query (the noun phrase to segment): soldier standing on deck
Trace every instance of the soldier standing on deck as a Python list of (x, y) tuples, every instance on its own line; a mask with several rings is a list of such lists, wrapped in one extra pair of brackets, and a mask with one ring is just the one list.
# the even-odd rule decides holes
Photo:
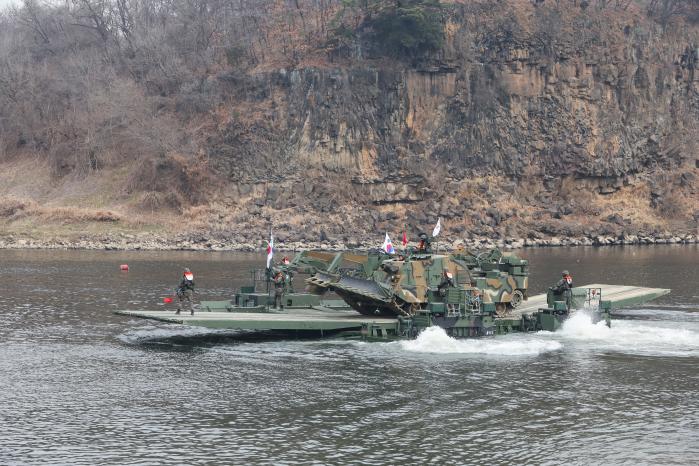
[(284, 276), (280, 270), (275, 275), (273, 279), (274, 289), (275, 294), (274, 303), (275, 309), (280, 309), (284, 306), (282, 304), (285, 285), (285, 280)]
[(573, 282), (572, 277), (566, 269), (562, 273), (562, 278), (553, 286), (549, 288), (553, 293), (556, 301), (560, 301), (562, 300), (566, 302), (566, 308), (570, 311), (572, 304), (572, 294)]
[(194, 309), (192, 299), (195, 287), (193, 275), (189, 268), (185, 268), (183, 272), (183, 277), (176, 291), (178, 302), (176, 314), (179, 315), (182, 309), (182, 304), (185, 299), (188, 303), (190, 311), (190, 315), (194, 315)]

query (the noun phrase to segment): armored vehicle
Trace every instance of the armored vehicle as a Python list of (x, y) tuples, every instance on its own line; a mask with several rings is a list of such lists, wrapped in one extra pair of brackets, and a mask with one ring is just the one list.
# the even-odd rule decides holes
[(527, 299), (528, 275), (528, 263), (513, 254), (505, 254), (496, 249), (481, 254), (461, 253), (450, 255), (412, 253), (408, 258), (390, 258), (378, 262), (373, 270), (366, 277), (332, 274), (320, 271), (306, 281), (317, 287), (333, 290), (353, 308), (364, 315), (409, 315), (432, 302), (443, 302), (447, 295), (465, 305), (483, 307), (485, 311), (504, 315)]

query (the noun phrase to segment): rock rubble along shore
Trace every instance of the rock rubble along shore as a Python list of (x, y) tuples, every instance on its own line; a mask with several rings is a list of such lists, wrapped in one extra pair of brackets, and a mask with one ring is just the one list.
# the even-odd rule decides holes
[[(175, 250), (208, 251), (236, 251), (247, 252), (258, 251), (265, 247), (265, 241), (233, 241), (229, 239), (211, 238), (201, 234), (185, 235), (170, 237), (151, 234), (145, 235), (120, 234), (95, 237), (82, 237), (71, 239), (42, 239), (11, 236), (0, 237), (0, 249), (45, 249), (68, 250), (152, 250), (156, 251)], [(509, 238), (496, 240), (478, 236), (465, 239), (446, 237), (435, 243), (438, 249), (449, 250), (460, 248), (477, 250), (497, 247), (505, 250), (535, 247), (607, 246), (622, 245), (687, 244), (699, 244), (699, 236), (692, 234), (664, 234), (626, 234), (619, 236), (603, 236), (568, 238), (555, 237), (541, 238)], [(381, 242), (378, 236), (374, 239), (360, 239), (348, 237), (336, 240), (329, 239), (322, 241), (277, 241), (276, 248), (280, 251), (296, 251), (313, 249), (335, 251), (353, 249), (366, 250), (378, 248)], [(412, 241), (409, 246), (416, 245)]]

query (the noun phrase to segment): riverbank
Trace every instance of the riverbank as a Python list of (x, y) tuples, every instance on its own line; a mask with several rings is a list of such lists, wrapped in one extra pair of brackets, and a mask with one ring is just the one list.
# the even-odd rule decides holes
[[(136, 234), (118, 233), (93, 236), (79, 236), (68, 238), (47, 239), (9, 235), (0, 238), (0, 249), (114, 250), (141, 250), (162, 251), (173, 250), (196, 251), (256, 251), (266, 248), (266, 239), (257, 242), (241, 241), (198, 233), (194, 234), (180, 234), (169, 236), (155, 233), (140, 233)], [(495, 247), (507, 250), (543, 247), (603, 246), (630, 245), (679, 244), (699, 244), (699, 236), (694, 234), (673, 234), (669, 233), (655, 234), (640, 233), (615, 236), (603, 236), (568, 238), (564, 237), (494, 239), (476, 236), (468, 239), (445, 237), (434, 245), (439, 248), (489, 249)], [(314, 249), (331, 251), (353, 249), (365, 250), (379, 248), (382, 240), (378, 234), (376, 239), (343, 238), (336, 240), (330, 239), (323, 241), (288, 241), (278, 242), (275, 246), (278, 251), (294, 251)], [(407, 246), (414, 246), (415, 242), (410, 242)]]

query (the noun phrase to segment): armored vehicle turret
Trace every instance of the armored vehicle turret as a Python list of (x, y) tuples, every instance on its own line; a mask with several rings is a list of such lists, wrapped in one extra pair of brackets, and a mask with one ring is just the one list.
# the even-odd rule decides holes
[(385, 259), (367, 278), (346, 276), (333, 277), (320, 273), (310, 279), (315, 283), (322, 281), (322, 286), (332, 289), (353, 308), (364, 315), (412, 315), (417, 311), (428, 307), (438, 312), (442, 308), (444, 313), (468, 310), (474, 312), (497, 313), (503, 315), (526, 299), (528, 270), (526, 262), (513, 255), (505, 255), (497, 251), (483, 256), (468, 254), (443, 255), (437, 254), (413, 254), (406, 259)]

